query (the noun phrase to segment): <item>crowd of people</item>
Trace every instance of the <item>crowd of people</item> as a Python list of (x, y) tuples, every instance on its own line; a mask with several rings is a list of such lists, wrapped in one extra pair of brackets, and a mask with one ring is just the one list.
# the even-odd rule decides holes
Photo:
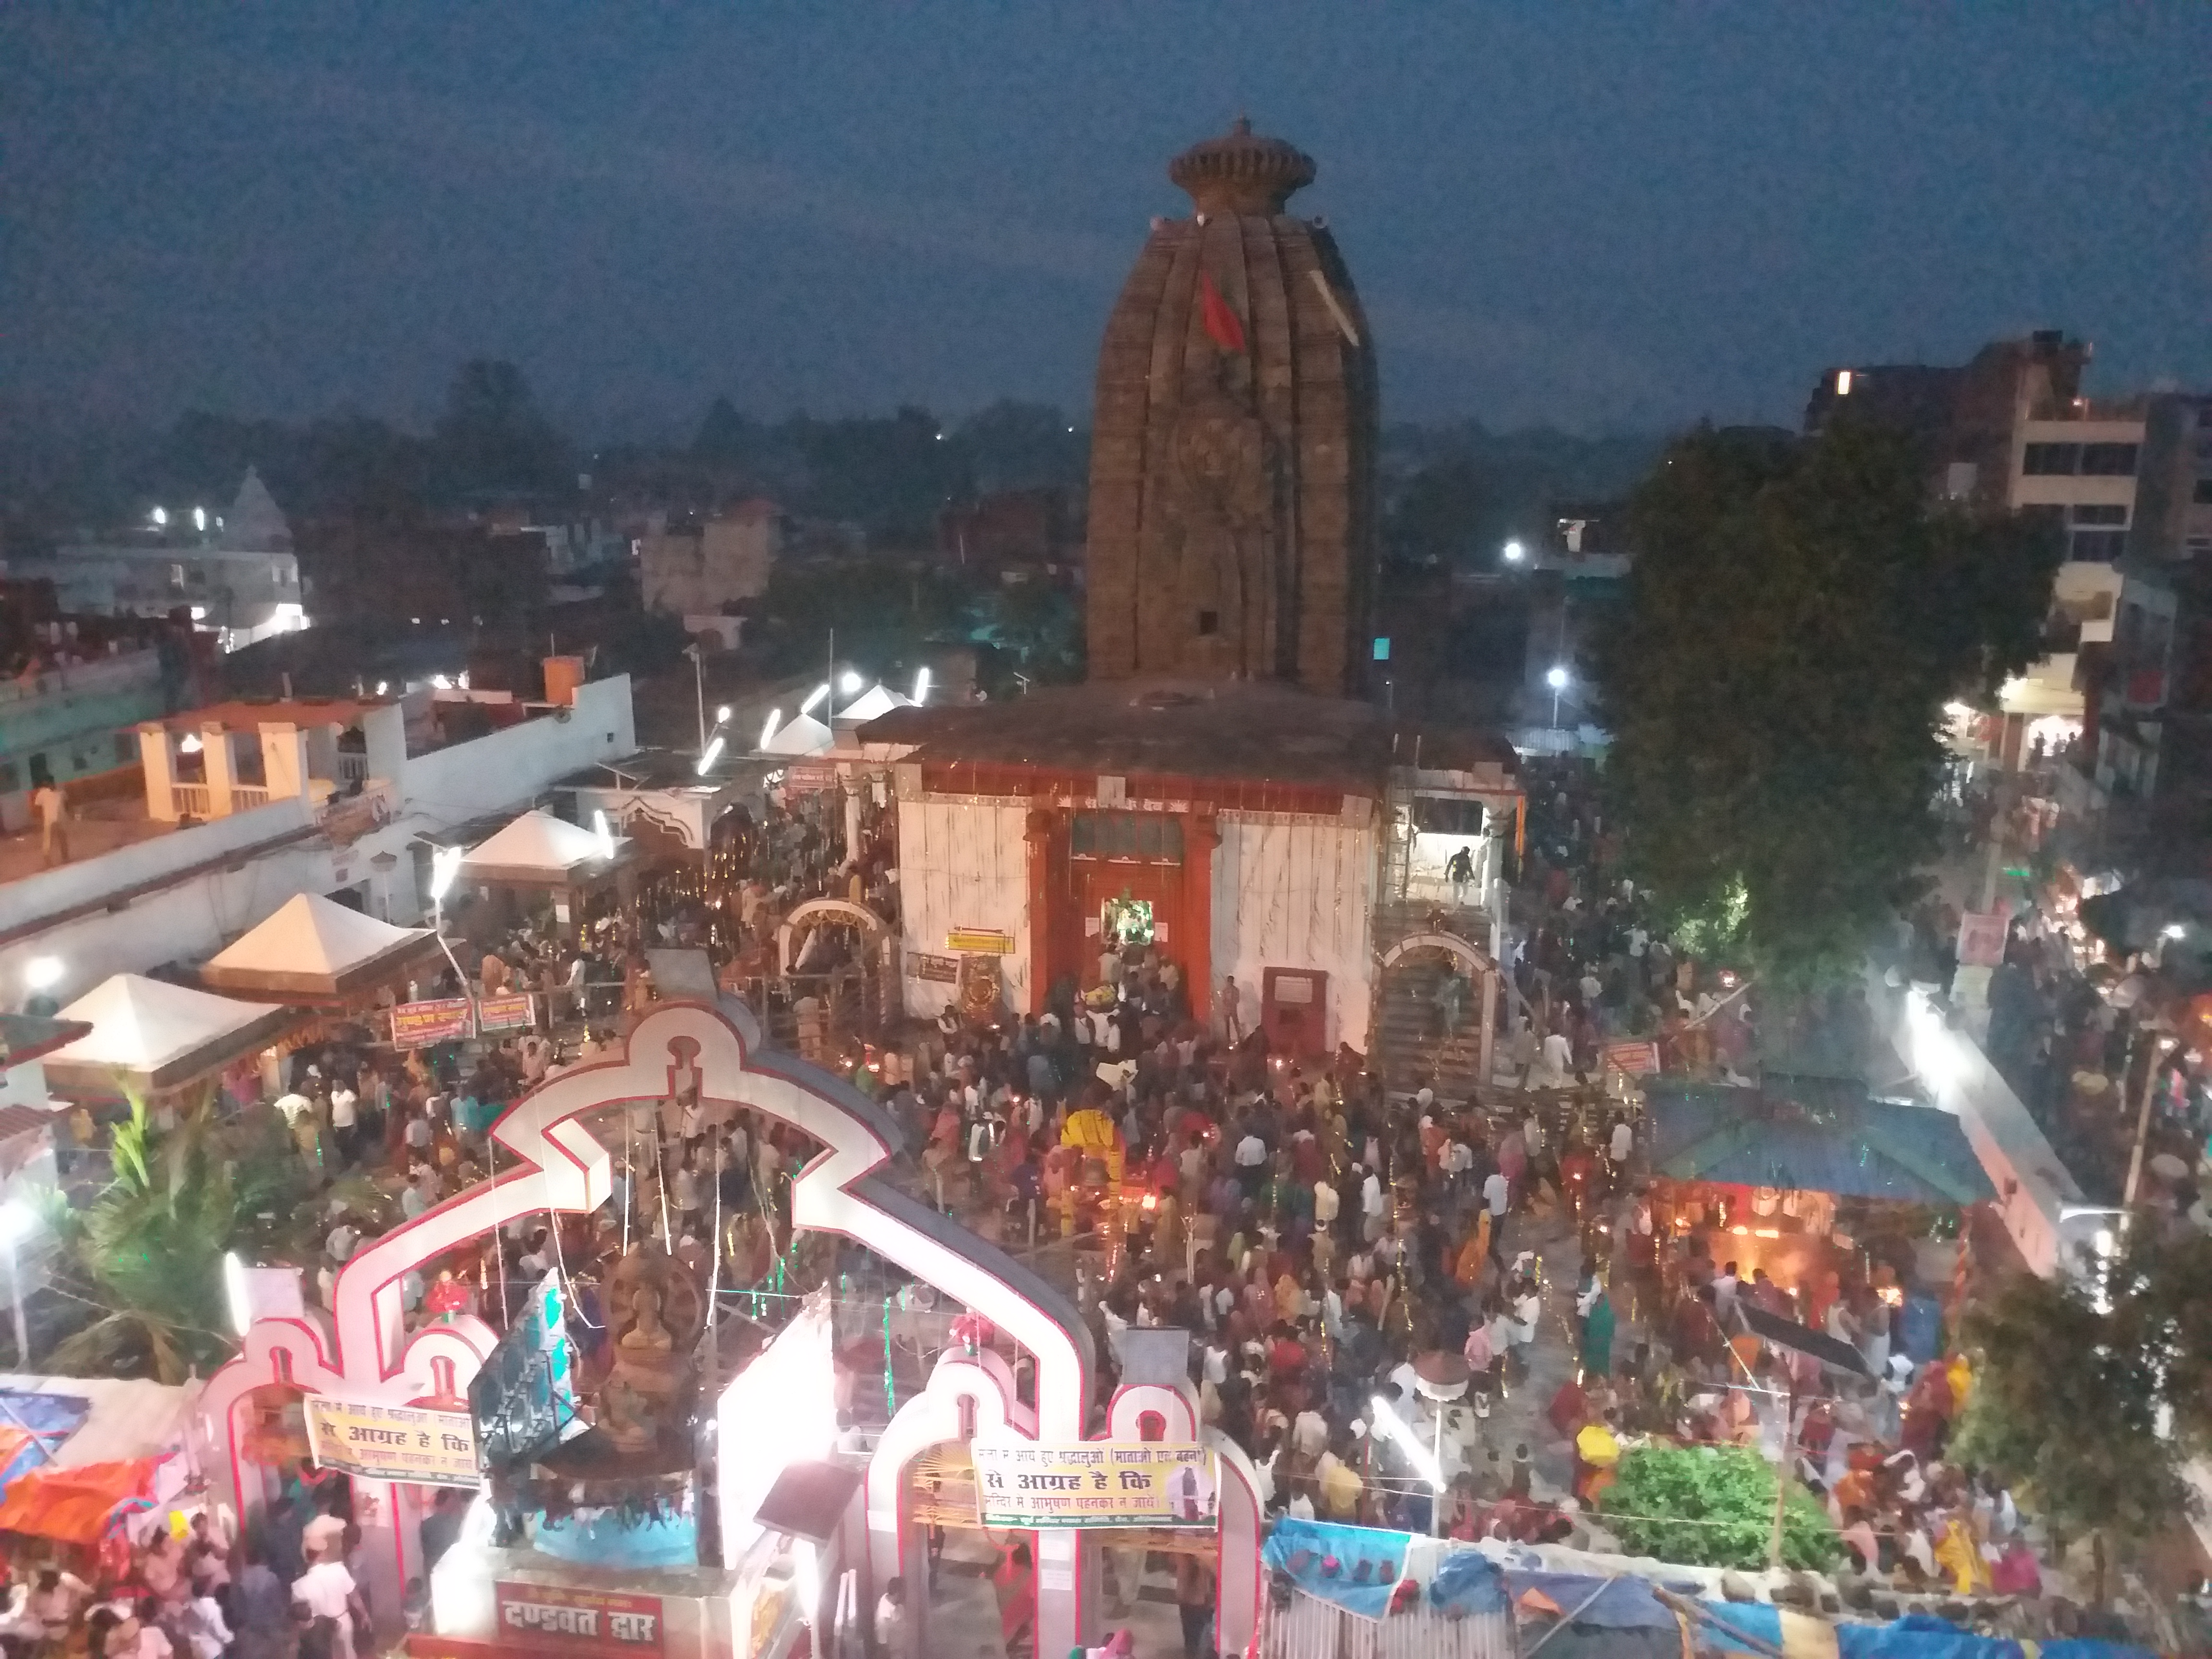
[[(15, 1561), (0, 1620), (0, 1644), (18, 1659), (66, 1655), (75, 1659), (352, 1659), (375, 1650), (369, 1604), (351, 1566), (362, 1543), (346, 1479), (303, 1465), (284, 1472), (281, 1495), (255, 1514), (246, 1535), (240, 1536), (216, 1509), (201, 1509), (167, 1524), (156, 1520), (139, 1542), (118, 1530), (96, 1550), (56, 1549)], [(456, 1534), (466, 1494), (441, 1492), (422, 1527), (425, 1572)], [(418, 1579), (400, 1613), (410, 1628), (421, 1627), (426, 1604)]]

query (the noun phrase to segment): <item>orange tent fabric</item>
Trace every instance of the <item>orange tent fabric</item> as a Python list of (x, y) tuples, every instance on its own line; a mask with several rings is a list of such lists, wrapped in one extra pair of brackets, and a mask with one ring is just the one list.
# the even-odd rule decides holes
[(11, 1467), (35, 1437), (27, 1431), (15, 1426), (0, 1425), (0, 1472)]
[(63, 1468), (44, 1465), (15, 1480), (0, 1499), (0, 1529), (86, 1545), (98, 1543), (118, 1505), (133, 1498), (151, 1498), (156, 1459), (137, 1459)]

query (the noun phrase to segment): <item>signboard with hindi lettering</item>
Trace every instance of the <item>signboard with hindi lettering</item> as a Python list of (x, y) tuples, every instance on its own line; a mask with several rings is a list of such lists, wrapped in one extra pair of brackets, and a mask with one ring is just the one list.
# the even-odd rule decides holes
[(959, 976), (959, 963), (957, 957), (910, 951), (906, 958), (914, 976), (925, 981), (949, 983), (957, 983)]
[(663, 1604), (658, 1596), (571, 1586), (495, 1581), (495, 1642), (501, 1646), (529, 1648), (541, 1651), (583, 1651), (658, 1654), (663, 1650)]
[(394, 1006), (391, 1014), (393, 1045), (398, 1048), (416, 1048), (467, 1036), (471, 1031), (471, 1004), (465, 997), (405, 1003)]
[(1218, 1522), (1218, 1474), (1214, 1453), (1201, 1445), (1158, 1443), (988, 1443), (978, 1441), (972, 1445), (980, 1521), (983, 1526), (1053, 1528), (1117, 1527), (1212, 1528)]
[(370, 1480), (476, 1489), (480, 1483), (473, 1425), (468, 1414), (312, 1395), (303, 1401), (310, 1453), (316, 1466)]
[(1662, 1067), (1657, 1043), (1648, 1041), (1632, 1041), (1605, 1044), (1601, 1053), (1606, 1065), (1626, 1075), (1636, 1076), (1657, 1073)]
[(527, 991), (483, 997), (478, 1003), (477, 1021), (478, 1032), (485, 1032), (528, 1027), (533, 1024), (532, 1010), (534, 999)]
[(956, 954), (1006, 955), (1012, 953), (1015, 946), (1011, 935), (1000, 931), (971, 928), (959, 928), (951, 932), (946, 938), (946, 949)]

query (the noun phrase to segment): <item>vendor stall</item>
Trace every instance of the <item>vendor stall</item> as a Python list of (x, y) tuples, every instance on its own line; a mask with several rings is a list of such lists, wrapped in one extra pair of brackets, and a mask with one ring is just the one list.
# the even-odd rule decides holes
[(113, 1100), (131, 1096), (173, 1096), (276, 1045), (307, 1016), (295, 1007), (240, 1002), (197, 989), (129, 974), (113, 975), (64, 1010), (61, 1018), (90, 1025), (90, 1033), (47, 1055), (43, 1064), (49, 1088), (64, 1097), (90, 1101)]
[(1746, 1285), (1762, 1269), (1778, 1285), (1808, 1292), (1832, 1275), (1849, 1280), (1856, 1260), (1881, 1289), (1948, 1275), (1955, 1259), (1960, 1212), (1995, 1195), (1957, 1118), (1939, 1109), (1874, 1098), (1857, 1079), (1770, 1073), (1757, 1087), (1723, 1086), (1658, 1078), (1647, 1080), (1645, 1130), (1653, 1173), (1655, 1218), (1678, 1249), (1693, 1235), (1705, 1243), (1712, 1267), (1733, 1261)]
[(201, 982), (211, 989), (252, 1000), (331, 1007), (364, 1006), (382, 988), (400, 984), (441, 954), (434, 929), (397, 927), (317, 895), (300, 894), (210, 961), (201, 971)]
[(579, 926), (590, 919), (589, 911), (606, 908), (626, 895), (638, 855), (635, 842), (606, 830), (582, 829), (540, 809), (532, 809), (467, 852), (460, 866), (459, 880), (489, 897), (504, 893), (519, 910), (522, 902), (549, 897), (556, 922)]

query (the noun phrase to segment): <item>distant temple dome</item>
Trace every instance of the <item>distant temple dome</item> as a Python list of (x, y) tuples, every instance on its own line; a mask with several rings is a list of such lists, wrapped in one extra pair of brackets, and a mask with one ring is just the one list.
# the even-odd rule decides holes
[(1170, 179), (1190, 195), (1200, 214), (1274, 215), (1283, 213), (1289, 196), (1314, 181), (1318, 169), (1313, 159), (1281, 139), (1253, 135), (1249, 120), (1240, 116), (1226, 136), (1202, 141), (1174, 158), (1168, 167)]

